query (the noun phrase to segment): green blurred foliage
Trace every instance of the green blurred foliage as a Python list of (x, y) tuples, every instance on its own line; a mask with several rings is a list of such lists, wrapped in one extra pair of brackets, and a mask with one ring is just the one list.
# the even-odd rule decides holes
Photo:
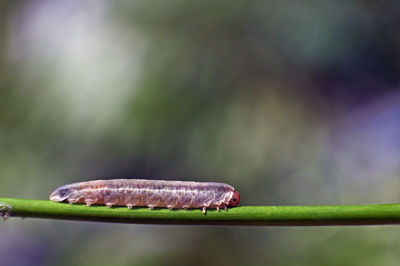
[[(398, 109), (399, 44), (398, 31), (399, 5), (362, 1), (333, 2), (251, 1), (188, 2), (184, 1), (70, 1), (66, 2), (38, 1), (0, 2), (0, 162), (0, 194), (6, 197), (47, 198), (51, 190), (64, 183), (101, 178), (151, 178), (227, 182), (242, 192), (242, 205), (372, 203), (398, 201), (399, 144)], [(0, 226), (0, 255), (11, 265), (203, 265), (207, 264), (230, 265), (397, 265), (398, 241), (395, 233), (396, 227), (344, 228), (294, 228), (185, 227), (114, 225), (52, 221), (10, 220)]]

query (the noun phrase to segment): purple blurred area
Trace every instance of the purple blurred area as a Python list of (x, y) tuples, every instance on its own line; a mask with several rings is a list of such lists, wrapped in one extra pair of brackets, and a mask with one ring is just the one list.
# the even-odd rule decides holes
[[(185, 2), (181, 1), (41, 1), (4, 1), (0, 3), (0, 189), (0, 196), (45, 199), (54, 188), (72, 182), (108, 178), (140, 178), (227, 182), (241, 192), (241, 205), (269, 205), (398, 203), (400, 184), (400, 43), (399, 32), (400, 4), (374, 1), (218, 1)], [(396, 227), (300, 228), (193, 227), (121, 225), (26, 219), (10, 219), (0, 225), (0, 265), (188, 265), (242, 265), (397, 265), (400, 248)]]

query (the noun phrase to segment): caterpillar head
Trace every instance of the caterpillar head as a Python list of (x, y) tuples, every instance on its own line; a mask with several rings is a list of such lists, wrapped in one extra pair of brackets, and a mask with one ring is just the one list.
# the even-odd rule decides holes
[(62, 186), (53, 191), (50, 195), (50, 200), (52, 201), (61, 202), (67, 199), (71, 196), (72, 192), (73, 191), (69, 188), (65, 186)]
[(237, 191), (235, 189), (232, 197), (230, 200), (228, 205), (234, 207), (238, 205), (240, 200), (240, 193)]

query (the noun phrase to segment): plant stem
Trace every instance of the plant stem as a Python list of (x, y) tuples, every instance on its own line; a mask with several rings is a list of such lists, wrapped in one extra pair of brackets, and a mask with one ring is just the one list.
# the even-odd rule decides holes
[(171, 210), (163, 208), (157, 208), (153, 210), (144, 207), (129, 209), (125, 207), (118, 207), (108, 208), (104, 206), (95, 206), (87, 207), (86, 205), (78, 204), (71, 205), (66, 203), (58, 203), (50, 201), (4, 198), (0, 198), (0, 213), (5, 219), (9, 216), (13, 217), (58, 219), (88, 221), (148, 224), (169, 224), (180, 225), (184, 224), (199, 225), (242, 225), (277, 226), (317, 226), (340, 225), (367, 225), (400, 224), (400, 204), (353, 205), (309, 206), (244, 206), (231, 208), (227, 211), (222, 210), (219, 212), (214, 209), (208, 209), (206, 214), (202, 213), (201, 209), (181, 210)]

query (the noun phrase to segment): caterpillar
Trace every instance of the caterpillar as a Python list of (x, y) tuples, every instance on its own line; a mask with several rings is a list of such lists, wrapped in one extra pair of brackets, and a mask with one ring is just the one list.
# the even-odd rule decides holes
[(228, 206), (234, 207), (238, 205), (240, 200), (240, 194), (230, 185), (223, 183), (206, 182), (174, 181), (138, 179), (112, 179), (110, 180), (96, 180), (69, 184), (59, 187), (50, 194), (50, 200), (57, 202), (67, 201), (71, 204), (76, 203), (84, 203), (90, 206), (94, 204), (105, 205), (108, 207), (117, 206), (126, 206), (129, 208), (136, 206), (146, 206), (152, 209), (155, 207), (165, 207), (171, 209), (178, 209), (201, 208), (204, 215), (207, 208), (216, 208), (219, 212), (221, 207), (227, 210)]

